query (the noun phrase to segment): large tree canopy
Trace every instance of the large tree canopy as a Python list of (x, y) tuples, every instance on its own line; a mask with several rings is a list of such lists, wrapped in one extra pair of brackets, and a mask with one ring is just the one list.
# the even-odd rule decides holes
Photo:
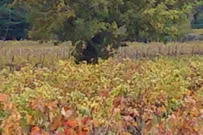
[[(140, 40), (144, 39), (149, 40), (163, 41), (169, 39), (175, 39), (184, 34), (189, 27), (189, 23), (188, 14), (194, 5), (199, 0), (31, 0), (27, 1), (21, 0), (15, 0), (15, 4), (19, 6), (20, 5), (30, 11), (29, 17), (32, 27), (31, 31), (29, 32), (29, 36), (33, 39), (37, 40), (42, 39), (44, 40), (55, 39), (62, 41), (69, 40), (81, 44), (80, 40), (85, 43), (94, 47), (96, 51), (106, 50), (107, 44), (111, 44), (112, 47), (117, 47), (120, 40), (125, 38), (130, 39), (135, 39)], [(100, 37), (96, 42), (92, 42), (96, 37)], [(98, 53), (99, 56), (104, 53)]]
[[(110, 31), (116, 36), (123, 35), (125, 34), (132, 38), (137, 37), (144, 37), (153, 40), (161, 40), (165, 37), (171, 36), (172, 37), (176, 37), (183, 33), (181, 26), (186, 25), (188, 22), (187, 14), (189, 10), (195, 2), (194, 0), (126, 0), (99, 0), (101, 1), (93, 0), (49, 0), (34, 0), (24, 1), (20, 0), (30, 11), (30, 15), (31, 21), (33, 25), (30, 35), (33, 39), (37, 39), (44, 38), (51, 39), (56, 38), (62, 40), (70, 40), (74, 41), (83, 40), (89, 40), (95, 36), (98, 33), (102, 31)], [(124, 28), (126, 28), (128, 32), (124, 33)]]

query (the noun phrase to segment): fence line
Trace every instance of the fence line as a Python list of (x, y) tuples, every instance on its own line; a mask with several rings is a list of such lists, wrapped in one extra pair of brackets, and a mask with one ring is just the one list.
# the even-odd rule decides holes
[[(139, 58), (146, 57), (167, 56), (173, 56), (188, 55), (192, 56), (193, 55), (203, 55), (203, 42), (199, 42), (177, 43), (170, 43), (166, 45), (161, 43), (152, 43), (146, 44), (142, 43), (138, 43), (132, 42), (134, 43), (127, 43), (130, 45), (126, 47), (121, 47), (119, 48), (115, 57), (120, 59), (125, 58), (130, 58), (135, 59)], [(55, 60), (63, 59), (67, 59), (70, 58), (70, 47), (66, 46), (60, 46), (56, 47), (52, 45), (53, 46), (45, 46), (34, 43), (36, 42), (30, 43), (28, 41), (29, 45), (10, 46), (5, 44), (4, 42), (4, 46), (0, 45), (0, 65), (3, 63), (10, 62), (15, 61), (13, 62), (18, 62), (18, 61), (23, 59), (29, 62), (44, 62), (51, 63)], [(28, 42), (24, 43), (25, 44)]]

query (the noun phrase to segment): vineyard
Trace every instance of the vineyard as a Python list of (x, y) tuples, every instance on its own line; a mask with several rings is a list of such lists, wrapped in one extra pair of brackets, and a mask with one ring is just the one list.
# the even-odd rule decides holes
[(76, 64), (70, 60), (59, 60), (48, 67), (36, 67), (29, 63), (25, 65), (18, 71), (12, 70), (7, 67), (3, 68), (0, 72), (0, 134), (5, 135), (150, 135), (203, 135), (203, 56), (167, 57), (163, 57), (157, 57), (149, 59), (120, 59), (112, 58), (106, 61), (100, 60), (99, 64), (89, 65), (84, 63)]
[(203, 0), (79, 0), (0, 0), (0, 135), (203, 135)]

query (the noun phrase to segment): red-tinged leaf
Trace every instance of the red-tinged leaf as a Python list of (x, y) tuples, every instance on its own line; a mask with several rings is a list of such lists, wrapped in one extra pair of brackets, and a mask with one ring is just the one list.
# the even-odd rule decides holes
[(76, 133), (75, 132), (73, 129), (68, 128), (66, 128), (64, 134), (67, 135), (79, 135)]
[(201, 126), (199, 133), (202, 135), (203, 135), (203, 126)]
[(42, 111), (43, 113), (45, 105), (41, 97), (37, 97), (36, 99), (31, 101), (30, 103), (30, 107), (33, 109)]
[(160, 134), (164, 134), (166, 130), (165, 126), (163, 122), (161, 122), (158, 126), (158, 130)]
[(113, 102), (114, 107), (118, 107), (121, 103), (121, 98), (119, 97), (117, 98), (115, 98)]
[(32, 128), (31, 131), (30, 135), (41, 135), (41, 129), (38, 127), (36, 126)]
[(0, 102), (6, 102), (8, 99), (8, 95), (0, 93)]
[(163, 107), (159, 107), (157, 108), (156, 109), (156, 113), (159, 117), (160, 116), (165, 112), (166, 112), (166, 109)]
[(103, 91), (100, 91), (99, 95), (103, 97), (108, 97), (109, 95), (109, 91), (101, 90)]
[(203, 109), (200, 109), (200, 116), (203, 120)]
[(173, 135), (173, 132), (171, 131), (166, 131), (164, 135)]
[(52, 131), (57, 129), (59, 127), (63, 125), (63, 121), (62, 116), (58, 116), (57, 118), (56, 116), (50, 126), (50, 128)]
[(78, 134), (81, 135), (89, 135), (89, 128), (85, 128), (87, 127), (83, 128), (82, 127), (82, 131)]
[(79, 124), (77, 120), (69, 120), (65, 122), (64, 125), (70, 127), (71, 128), (75, 128), (79, 126)]
[(66, 134), (64, 135), (71, 135), (73, 131), (71, 130), (73, 129), (66, 128), (64, 133)]
[(89, 122), (90, 118), (86, 116), (87, 117), (83, 117), (83, 119), (81, 121), (82, 124), (85, 125)]
[[(41, 135), (50, 135), (48, 132), (44, 131), (42, 131)], [(61, 133), (61, 135), (62, 135), (62, 134)]]
[(57, 108), (57, 101), (53, 101), (55, 102), (49, 102), (45, 104), (45, 105), (50, 111), (58, 109)]
[(153, 125), (152, 121), (148, 121), (146, 124), (146, 130), (147, 132), (151, 130), (153, 126)]

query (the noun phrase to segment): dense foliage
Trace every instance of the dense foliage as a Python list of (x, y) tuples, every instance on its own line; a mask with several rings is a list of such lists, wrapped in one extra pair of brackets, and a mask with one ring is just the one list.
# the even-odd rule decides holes
[(195, 7), (194, 20), (192, 22), (192, 27), (195, 28), (203, 28), (203, 2), (201, 1), (202, 2), (198, 2), (196, 8)]
[(99, 57), (105, 58), (111, 55), (114, 48), (120, 46), (120, 41), (127, 39), (131, 39), (139, 41), (145, 41), (145, 42), (153, 40), (158, 41), (162, 41), (175, 40), (184, 34), (187, 33), (190, 28), (190, 22), (188, 15), (199, 0), (177, 0), (135, 0), (102, 0), (98, 1), (94, 0), (52, 0), (31, 0), (27, 1), (21, 0), (15, 0), (14, 5), (20, 6), (26, 9), (30, 12), (29, 17), (32, 27), (29, 33), (30, 38), (37, 40), (48, 40), (53, 39), (61, 41), (65, 41), (69, 40), (73, 41), (73, 45), (76, 45), (76, 53), (72, 54), (79, 60), (86, 60), (90, 63), (93, 58), (95, 62), (98, 56)]
[(113, 60), (108, 60), (97, 65), (91, 65), (83, 64), (77, 65), (70, 61), (60, 61), (55, 65), (50, 68), (33, 67), (28, 64), (19, 71), (9, 72), (9, 69), (3, 69), (0, 73), (0, 134), (9, 135), (68, 135), (100, 135), (104, 134), (113, 135), (139, 135), (143, 134), (162, 135), (190, 135), (198, 135), (203, 134), (202, 120), (203, 114), (202, 106), (203, 86), (203, 57), (193, 57), (191, 58), (162, 58), (150, 60), (125, 60), (121, 61)]
[[(100, 32), (107, 31), (112, 33), (116, 37), (123, 34), (130, 36), (139, 38), (140, 37), (146, 38), (149, 40), (162, 40), (168, 36), (172, 37), (176, 37), (182, 33), (180, 26), (187, 24), (187, 13), (189, 13), (195, 2), (194, 0), (187, 0), (183, 2), (180, 0), (160, 0), (162, 1), (154, 0), (155, 1), (139, 0), (135, 1), (131, 0), (126, 1), (122, 0), (104, 0), (100, 1), (88, 0), (81, 1), (77, 0), (73, 1), (69, 0), (54, 0), (50, 1), (44, 0), (32, 0), (24, 2), (24, 6), (28, 7), (31, 13), (33, 20), (33, 28), (31, 32), (31, 36), (36, 39), (40, 38), (44, 39), (45, 38), (49, 39), (56, 35), (59, 40), (70, 40), (74, 41), (83, 40), (88, 41)], [(127, 31), (123, 30), (125, 27)]]
[(17, 39), (17, 40), (21, 39), (25, 39), (27, 34), (26, 28), (27, 30), (29, 25), (27, 18), (26, 20), (26, 17), (25, 10), (21, 8), (17, 7), (12, 7), (11, 3), (12, 3), (13, 0), (4, 0), (0, 1), (0, 39), (6, 40)]

